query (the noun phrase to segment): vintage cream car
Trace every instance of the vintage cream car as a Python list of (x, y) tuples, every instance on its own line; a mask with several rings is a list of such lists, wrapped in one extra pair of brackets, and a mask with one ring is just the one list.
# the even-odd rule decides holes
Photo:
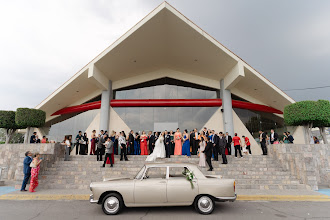
[[(129, 207), (181, 206), (186, 206), (193, 205), (200, 214), (211, 214), (215, 206), (214, 202), (236, 201), (235, 186), (235, 180), (231, 179), (222, 179), (221, 176), (209, 175), (205, 176), (195, 164), (185, 163), (149, 163), (144, 165), (135, 178), (120, 178), (106, 179), (102, 182), (94, 182), (89, 185), (92, 192), (90, 196), (90, 202), (100, 204), (105, 214), (112, 215), (118, 214), (124, 206)], [(186, 173), (193, 173), (193, 179), (187, 180)]]

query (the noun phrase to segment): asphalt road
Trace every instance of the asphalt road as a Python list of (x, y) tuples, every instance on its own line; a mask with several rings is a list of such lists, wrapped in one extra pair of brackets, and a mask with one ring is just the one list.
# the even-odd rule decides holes
[(246, 219), (257, 220), (286, 219), (330, 219), (330, 202), (255, 202), (237, 201), (233, 203), (216, 203), (215, 211), (211, 215), (205, 216), (199, 214), (191, 207), (170, 207), (148, 208), (126, 208), (123, 212), (116, 216), (108, 216), (104, 215), (100, 205), (91, 204), (86, 201), (0, 201), (0, 220), (15, 220), (19, 219), (30, 220), (46, 219), (50, 220), (57, 219), (62, 220), (73, 219), (77, 219), (81, 220), (86, 219), (90, 220), (95, 219), (118, 219), (122, 220), (127, 219), (141, 219), (145, 220), (150, 219), (165, 220), (186, 219), (193, 220), (208, 219)]

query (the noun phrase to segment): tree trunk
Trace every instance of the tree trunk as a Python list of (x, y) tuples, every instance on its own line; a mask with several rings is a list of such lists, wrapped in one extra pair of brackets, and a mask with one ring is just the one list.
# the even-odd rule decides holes
[(304, 125), (303, 128), (304, 126), (305, 135), (304, 133), (305, 144), (310, 144), (310, 131), (309, 133), (310, 129), (309, 131), (309, 125)]
[(324, 144), (328, 144), (328, 142), (325, 131), (325, 127), (319, 127), (320, 133), (322, 137), (323, 141)]
[[(313, 122), (309, 123), (309, 140), (311, 140), (312, 137), (312, 128), (313, 128)], [(309, 141), (309, 142), (311, 142)]]
[(26, 129), (26, 133), (24, 139), (24, 144), (30, 143), (28, 141), (29, 138), (30, 128), (31, 127), (27, 127)]
[(7, 129), (6, 132), (6, 139), (5, 144), (8, 144), (10, 141), (16, 129)]

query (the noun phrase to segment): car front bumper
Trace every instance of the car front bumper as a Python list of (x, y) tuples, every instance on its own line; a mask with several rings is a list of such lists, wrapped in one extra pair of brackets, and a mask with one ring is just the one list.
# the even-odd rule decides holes
[(230, 197), (217, 197), (216, 196), (215, 201), (220, 202), (227, 202), (225, 201), (234, 202), (236, 200), (237, 196), (236, 192), (235, 195), (236, 196)]
[(93, 203), (97, 204), (98, 202), (98, 200), (94, 200), (94, 196), (92, 193), (90, 196), (89, 202), (90, 200), (90, 203), (94, 204)]

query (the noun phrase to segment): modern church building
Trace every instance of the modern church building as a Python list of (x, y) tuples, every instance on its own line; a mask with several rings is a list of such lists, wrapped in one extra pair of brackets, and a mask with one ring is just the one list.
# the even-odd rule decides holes
[(48, 136), (50, 140), (62, 141), (65, 135), (76, 135), (79, 130), (87, 133), (89, 139), (92, 130), (125, 131), (134, 130), (135, 132), (148, 131), (176, 130), (176, 128), (192, 130), (194, 128), (201, 129), (205, 127), (219, 131), (229, 132), (232, 136), (236, 131), (240, 137), (244, 135), (250, 138), (252, 146), (252, 153), (262, 153), (256, 139), (260, 129), (268, 131), (273, 128), (280, 134), (286, 129), (283, 118), (283, 111), (285, 106), (295, 101), (287, 95), (234, 53), (213, 38), (165, 1), (67, 81), (36, 107), (47, 112), (46, 127), (37, 130), (44, 135)]

